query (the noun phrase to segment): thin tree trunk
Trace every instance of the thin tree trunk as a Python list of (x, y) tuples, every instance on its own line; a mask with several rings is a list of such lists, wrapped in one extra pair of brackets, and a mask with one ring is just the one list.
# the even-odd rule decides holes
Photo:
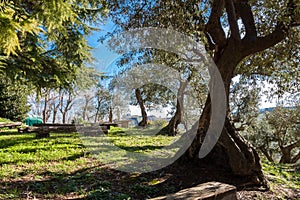
[(58, 110), (60, 104), (59, 102), (56, 106), (54, 103), (53, 108), (54, 106), (53, 110), (52, 123), (54, 124), (55, 123)]
[(268, 161), (273, 162), (274, 162), (274, 160), (270, 154), (268, 153), (267, 149), (264, 149), (266, 148), (262, 146), (260, 147), (259, 148), (264, 155), (265, 155), (268, 160)]
[(42, 114), (43, 123), (46, 123), (47, 119), (46, 120), (47, 116), (47, 112), (48, 102), (49, 101), (48, 96), (48, 92), (46, 92), (45, 95), (44, 100), (44, 104)]
[(109, 122), (112, 123), (113, 119), (113, 114), (112, 107), (110, 107), (109, 110)]
[(97, 109), (95, 115), (94, 119), (94, 123), (97, 123), (95, 122), (99, 121), (98, 117), (99, 119), (98, 115), (99, 111)]
[(62, 115), (62, 123), (64, 124), (66, 123), (66, 119), (68, 111), (71, 110), (71, 109), (73, 105), (72, 103), (73, 99), (70, 92), (68, 94), (68, 98), (65, 103), (65, 106), (64, 103), (64, 95), (65, 94), (61, 93), (60, 100), (60, 111)]
[(143, 127), (147, 125), (147, 116), (146, 109), (144, 105), (144, 102), (142, 98), (141, 92), (139, 88), (138, 87), (135, 91), (136, 98), (141, 110), (142, 120), (142, 121), (138, 123), (138, 126), (142, 126)]
[(87, 95), (84, 96), (85, 100), (85, 101), (82, 114), (83, 118), (83, 120), (85, 120), (89, 117), (87, 115), (89, 102), (91, 101), (93, 97), (91, 97)]

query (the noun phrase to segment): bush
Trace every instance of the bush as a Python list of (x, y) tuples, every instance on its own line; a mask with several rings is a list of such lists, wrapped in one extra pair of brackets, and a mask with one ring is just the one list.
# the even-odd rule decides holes
[(27, 97), (29, 93), (27, 87), (21, 84), (17, 81), (13, 81), (9, 78), (6, 76), (2, 74), (0, 74), (0, 117), (9, 119), (13, 121), (23, 121), (25, 118), (27, 113), (29, 112), (30, 108), (27, 104)]

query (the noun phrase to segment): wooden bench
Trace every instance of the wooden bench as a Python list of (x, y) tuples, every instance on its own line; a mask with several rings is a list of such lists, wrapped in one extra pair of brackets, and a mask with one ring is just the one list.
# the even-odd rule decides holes
[(36, 133), (36, 138), (43, 138), (50, 137), (50, 132), (61, 133), (66, 133), (79, 132), (86, 135), (93, 135), (95, 136), (100, 134), (101, 133), (107, 134), (108, 132), (107, 127), (105, 126), (101, 127), (97, 126), (92, 126), (76, 125), (76, 126), (72, 124), (58, 124), (60, 125), (54, 124), (43, 124), (45, 125), (37, 124), (39, 125), (24, 127), (26, 128), (20, 128), (19, 127), (18, 132), (35, 133)]
[(22, 122), (0, 122), (0, 128), (8, 127), (10, 129), (18, 127), (22, 125)]
[(236, 187), (234, 186), (218, 182), (208, 182), (196, 186), (194, 187), (185, 189), (178, 192), (174, 194), (170, 194), (165, 196), (158, 197), (150, 199), (151, 200), (235, 200), (237, 199), (236, 192)]

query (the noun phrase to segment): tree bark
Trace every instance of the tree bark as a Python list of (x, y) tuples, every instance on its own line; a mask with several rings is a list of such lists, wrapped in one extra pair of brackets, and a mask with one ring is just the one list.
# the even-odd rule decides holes
[(112, 107), (110, 107), (109, 110), (109, 122), (112, 123), (113, 119), (113, 114)]
[(135, 92), (136, 98), (141, 110), (142, 119), (143, 120), (139, 122), (138, 125), (139, 126), (145, 127), (146, 126), (148, 122), (146, 110), (143, 99), (142, 98), (141, 92), (139, 88), (135, 89)]
[(174, 115), (169, 122), (168, 125), (163, 128), (159, 133), (160, 134), (166, 134), (169, 136), (174, 136), (178, 134), (178, 125), (181, 123), (182, 119), (182, 115), (184, 96), (184, 91), (187, 85), (187, 82), (189, 81), (184, 82), (180, 81), (180, 85), (178, 90), (177, 95), (176, 110)]
[(84, 97), (84, 104), (83, 108), (82, 115), (83, 120), (88, 120), (89, 122), (88, 109), (89, 103), (91, 102), (94, 97), (87, 94), (85, 94)]
[(162, 128), (158, 134), (159, 135), (163, 135), (174, 136), (178, 134), (178, 126), (181, 122), (182, 118), (182, 112), (180, 104), (178, 99), (177, 98), (176, 110), (174, 115), (169, 122), (164, 128)]
[(43, 123), (45, 123), (49, 120), (51, 113), (51, 108), (54, 103), (55, 98), (51, 97), (51, 90), (47, 89), (45, 89), (44, 100), (44, 104), (42, 114)]
[(42, 115), (43, 123), (46, 123), (47, 119), (46, 120), (47, 116), (46, 117), (47, 113), (48, 101), (48, 93), (46, 93), (44, 99), (45, 102), (44, 103), (43, 109), (42, 113), (44, 113)]
[(291, 155), (291, 150), (289, 148), (281, 147), (280, 148), (282, 155), (280, 159), (279, 163), (285, 163), (283, 164), (291, 163), (291, 158), (292, 160)]
[(66, 122), (67, 113), (70, 111), (73, 105), (73, 103), (72, 103), (74, 99), (73, 98), (70, 92), (68, 92), (68, 99), (64, 100), (64, 93), (63, 91), (60, 95), (60, 109), (59, 109), (62, 115), (62, 123), (65, 124)]
[(259, 148), (264, 155), (265, 155), (268, 160), (268, 161), (273, 162), (274, 162), (274, 160), (267, 150), (264, 146), (263, 146), (259, 147)]
[(58, 110), (58, 109), (60, 105), (59, 101), (57, 105), (55, 105), (55, 102), (53, 106), (53, 112), (52, 121), (53, 125), (55, 123)]
[(299, 159), (300, 161), (300, 150), (297, 155), (296, 155), (292, 158), (291, 163), (296, 163)]
[[(208, 95), (201, 117), (200, 117), (198, 130), (196, 136), (188, 150), (181, 157), (178, 161), (181, 162), (193, 161), (208, 162), (217, 166), (228, 169), (232, 174), (245, 177), (251, 177), (248, 184), (268, 186), (263, 174), (262, 169), (257, 151), (239, 134), (231, 123), (229, 117), (226, 118), (222, 133), (217, 143), (209, 154), (204, 159), (198, 159), (199, 151), (203, 142), (210, 124), (211, 108), (211, 103), (210, 98)], [(234, 75), (235, 68), (243, 58), (238, 40), (235, 39), (229, 40), (227, 46), (219, 52), (216, 52), (214, 60), (218, 68), (223, 80), (225, 88), (227, 105), (227, 116), (229, 116), (229, 94), (231, 81)]]
[[(298, 141), (289, 145), (285, 146), (280, 145), (280, 148), (282, 155), (280, 160), (279, 163), (283, 163), (287, 164), (288, 163), (293, 163), (298, 162), (296, 161), (300, 158), (300, 151), (297, 156), (292, 157), (292, 153), (291, 153), (294, 148), (299, 147), (300, 141)], [(298, 159), (297, 158), (298, 156)]]

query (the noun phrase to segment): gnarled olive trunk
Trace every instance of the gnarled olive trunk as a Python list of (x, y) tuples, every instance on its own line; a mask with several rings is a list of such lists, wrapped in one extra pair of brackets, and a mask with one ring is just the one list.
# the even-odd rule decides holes
[(182, 112), (181, 105), (182, 105), (179, 101), (179, 99), (177, 99), (176, 110), (174, 115), (166, 126), (160, 130), (160, 132), (156, 135), (163, 135), (174, 136), (178, 134), (178, 126), (181, 122), (182, 118)]
[(292, 150), (299, 147), (300, 143), (300, 141), (298, 141), (296, 142), (286, 146), (280, 145), (280, 148), (282, 156), (281, 157), (279, 162), (282, 163), (296, 163), (300, 158), (300, 152), (297, 152), (299, 153), (293, 156), (292, 154)]
[(160, 134), (165, 134), (169, 136), (174, 136), (178, 134), (178, 125), (181, 123), (182, 119), (183, 102), (184, 98), (184, 91), (187, 85), (188, 81), (184, 82), (180, 81), (180, 85), (178, 90), (177, 95), (176, 110), (174, 115), (169, 122), (168, 125), (163, 128), (159, 133)]
[(141, 110), (142, 118), (142, 122), (141, 120), (138, 124), (138, 126), (142, 126), (143, 127), (147, 125), (148, 118), (147, 115), (146, 110), (142, 96), (141, 92), (139, 88), (138, 87), (135, 91), (136, 98)]
[[(217, 143), (209, 154), (204, 159), (198, 159), (199, 151), (203, 142), (210, 124), (211, 108), (211, 102), (210, 97), (207, 97), (206, 103), (199, 121), (199, 125), (197, 133), (190, 147), (179, 160), (179, 162), (185, 162), (189, 160), (208, 162), (222, 168), (226, 168), (235, 175), (246, 177), (250, 177), (249, 184), (267, 186), (262, 170), (258, 154), (254, 148), (239, 134), (226, 116), (225, 123), (219, 139)], [(231, 80), (233, 78), (236, 67), (243, 57), (239, 53), (239, 49), (235, 49), (236, 46), (229, 43), (226, 48), (222, 49), (222, 52), (216, 53), (216, 57), (214, 59), (224, 82), (227, 104), (227, 116), (229, 112), (229, 92)]]
[(259, 149), (265, 156), (268, 160), (268, 161), (273, 162), (274, 162), (274, 160), (272, 156), (271, 152), (268, 151), (264, 146), (260, 146)]

